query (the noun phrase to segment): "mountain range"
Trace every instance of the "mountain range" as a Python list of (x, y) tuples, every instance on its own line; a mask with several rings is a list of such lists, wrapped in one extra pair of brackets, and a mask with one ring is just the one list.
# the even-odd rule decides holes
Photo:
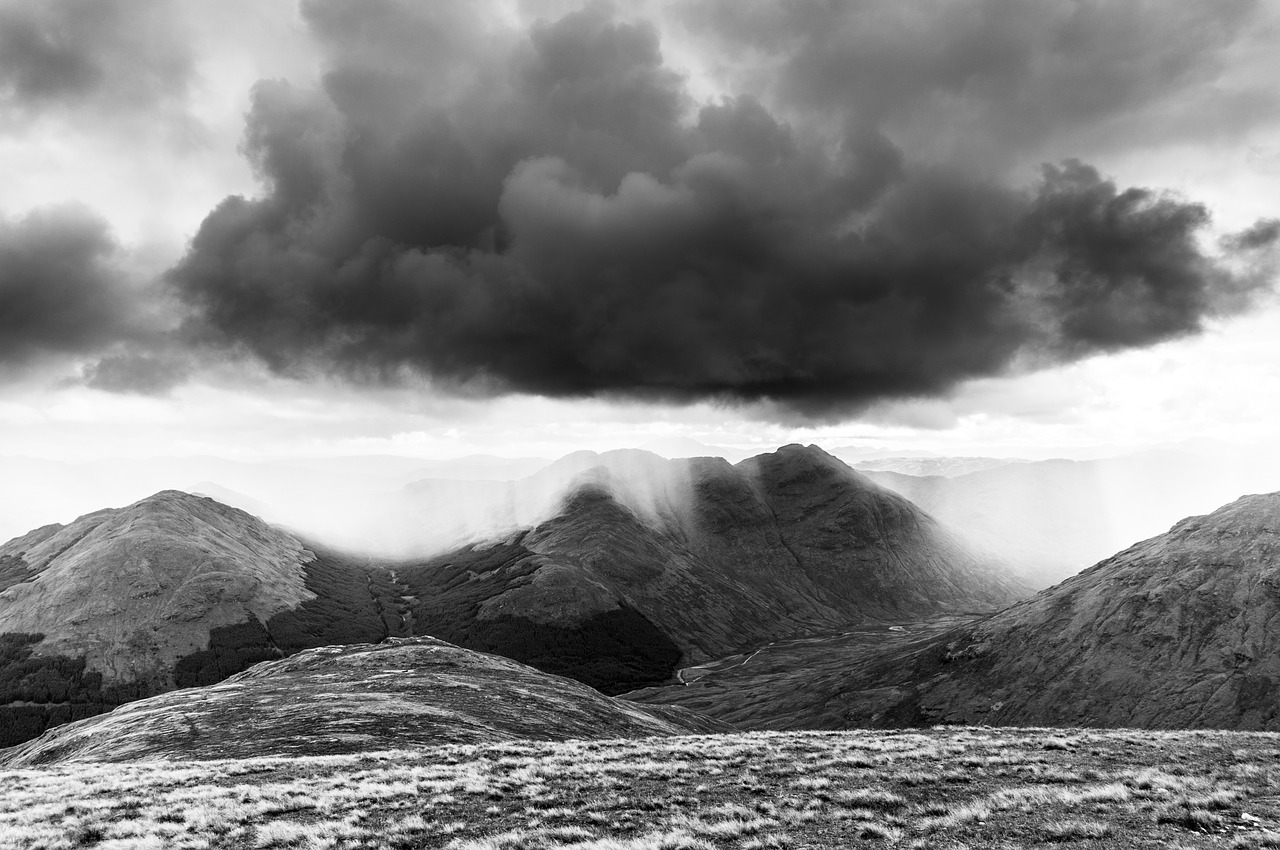
[[(243, 742), (243, 753), (350, 751), (397, 743), (682, 733), (726, 728), (771, 729), (929, 726), (939, 724), (1280, 729), (1280, 652), (1272, 628), (1280, 609), (1280, 494), (1247, 496), (1125, 549), (1033, 597), (1013, 569), (921, 509), (816, 447), (789, 446), (732, 464), (721, 458), (662, 459), (646, 452), (576, 453), (525, 479), (503, 484), (507, 511), (486, 537), (427, 558), (388, 559), (340, 552), (207, 497), (167, 490), (123, 508), (96, 511), (66, 525), (42, 526), (0, 547), (0, 745), (29, 743), (9, 757), (25, 761), (241, 752), (226, 742), (230, 720), (290, 704), (291, 718), (254, 720), (262, 734)], [(948, 480), (997, 473), (998, 467)]]

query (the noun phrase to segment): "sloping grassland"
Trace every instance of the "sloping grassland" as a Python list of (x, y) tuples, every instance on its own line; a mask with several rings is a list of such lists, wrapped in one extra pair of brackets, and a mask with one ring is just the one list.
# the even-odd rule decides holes
[(950, 728), (915, 732), (763, 733), (641, 740), (546, 743), (518, 741), (482, 746), (452, 746), (337, 756), (65, 766), (0, 772), (0, 848), (395, 848), (637, 850), (689, 850), (824, 847), (1280, 847), (1280, 736), (1269, 733), (1181, 732)]

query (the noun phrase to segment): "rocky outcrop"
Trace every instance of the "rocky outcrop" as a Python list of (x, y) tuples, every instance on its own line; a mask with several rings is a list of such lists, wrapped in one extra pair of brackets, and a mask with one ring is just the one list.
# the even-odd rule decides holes
[(18, 767), (77, 761), (116, 762), (149, 759), (189, 760), (345, 753), (445, 744), (479, 744), (514, 739), (549, 740), (651, 737), (732, 731), (732, 727), (677, 708), (641, 706), (605, 696), (577, 682), (547, 675), (517, 662), (460, 648), (432, 638), (410, 638), (381, 643), (310, 649), (283, 660), (261, 663), (215, 686), (180, 690), (122, 706), (108, 714), (64, 726), (0, 755), (0, 766)]

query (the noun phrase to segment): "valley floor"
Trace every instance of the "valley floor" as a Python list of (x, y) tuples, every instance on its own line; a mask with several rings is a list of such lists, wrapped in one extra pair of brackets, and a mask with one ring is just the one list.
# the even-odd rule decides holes
[(764, 733), (642, 740), (452, 746), (355, 755), (177, 763), (83, 764), (0, 772), (0, 848), (452, 848), (470, 850), (573, 847), (579, 850), (689, 850), (866, 846), (937, 847), (1280, 847), (1280, 735), (1262, 733), (942, 728), (912, 732)]
[[(864, 724), (869, 704), (893, 701), (893, 688), (876, 688), (863, 692), (858, 689), (874, 678), (868, 671), (890, 659), (904, 660), (948, 632), (977, 621), (989, 615), (948, 615), (920, 620), (862, 625), (831, 634), (777, 641), (754, 650), (679, 670), (672, 682), (623, 694), (626, 699), (653, 705), (679, 705), (747, 730), (842, 729)], [(852, 707), (857, 709), (856, 717), (849, 716)]]

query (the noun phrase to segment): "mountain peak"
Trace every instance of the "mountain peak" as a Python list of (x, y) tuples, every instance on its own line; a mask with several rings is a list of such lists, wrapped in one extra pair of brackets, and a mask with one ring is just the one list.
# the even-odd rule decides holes
[(882, 492), (882, 488), (838, 458), (816, 445), (790, 444), (779, 448), (773, 452), (761, 454), (743, 461), (735, 466), (758, 477), (776, 482), (807, 483), (817, 486), (838, 478), (847, 486), (854, 485), (859, 488)]
[(1237, 535), (1280, 534), (1280, 493), (1246, 495), (1208, 514), (1185, 518), (1170, 529), (1170, 534), (1187, 537), (1227, 533)]
[(797, 443), (781, 446), (774, 451), (757, 455), (743, 462), (756, 461), (762, 463), (786, 464), (796, 466), (816, 465), (834, 468), (851, 469), (848, 465), (816, 444), (803, 445)]
[(26, 548), (21, 555), (26, 575), (0, 593), (0, 618), (5, 631), (46, 635), (35, 651), (84, 658), (87, 669), (118, 683), (138, 682), (150, 687), (173, 686), (169, 673), (178, 659), (205, 647), (211, 629), (266, 619), (315, 596), (306, 589), (304, 565), (315, 557), (298, 539), (246, 513), (211, 499), (175, 490), (163, 490), (126, 507), (87, 514)]

